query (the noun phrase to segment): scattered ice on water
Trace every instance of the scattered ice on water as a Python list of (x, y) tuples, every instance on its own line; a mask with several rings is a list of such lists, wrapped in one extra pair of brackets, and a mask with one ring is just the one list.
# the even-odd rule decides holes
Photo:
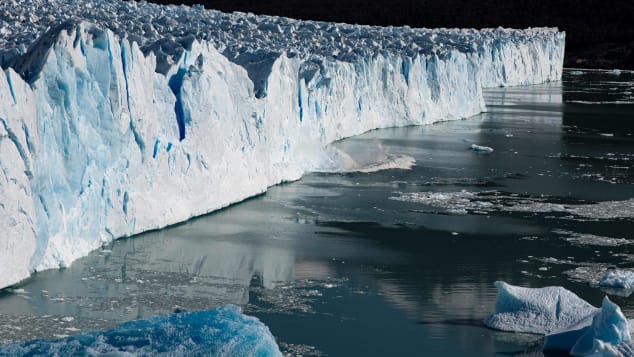
[(607, 294), (627, 297), (634, 293), (634, 270), (628, 269), (615, 268), (609, 264), (601, 263), (583, 263), (585, 265), (563, 272), (573, 281), (586, 283), (593, 287), (599, 288)]
[(280, 342), (279, 344), (280, 348), (285, 356), (289, 357), (300, 356), (311, 356), (315, 357), (320, 356), (326, 356), (326, 354), (322, 352), (313, 346), (302, 344), (294, 344), (290, 343)]
[(592, 285), (607, 289), (610, 292), (616, 295), (625, 296), (631, 295), (634, 290), (634, 271), (617, 269), (611, 269), (606, 272), (598, 279), (590, 284)]
[[(569, 218), (579, 220), (584, 219), (597, 220), (620, 219), (631, 219), (634, 215), (634, 199), (619, 201), (607, 201), (592, 203), (559, 203), (557, 197), (541, 196), (523, 196), (495, 191), (485, 191), (477, 192), (463, 190), (451, 192), (434, 192), (430, 191), (416, 192), (396, 192), (397, 196), (390, 197), (390, 199), (407, 202), (418, 203), (445, 210), (450, 213), (467, 211), (471, 213), (510, 212), (539, 213), (560, 213), (556, 218)], [(626, 244), (625, 240), (589, 235), (573, 235), (570, 240), (579, 243), (584, 242), (588, 243), (592, 242), (598, 245), (619, 245)]]
[(630, 245), (634, 242), (624, 238), (615, 238), (593, 235), (595, 234), (586, 234), (563, 230), (556, 230), (552, 232), (564, 236), (564, 240), (565, 240), (573, 244), (583, 246), (587, 245), (604, 246), (617, 246)]

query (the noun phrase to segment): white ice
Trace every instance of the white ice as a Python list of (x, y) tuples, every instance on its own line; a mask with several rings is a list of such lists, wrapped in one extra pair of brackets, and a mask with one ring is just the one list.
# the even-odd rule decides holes
[(483, 146), (475, 144), (472, 144), (470, 148), (472, 151), (479, 152), (487, 153), (491, 153), (495, 150), (492, 148), (487, 146)]
[[(295, 20), (239, 13), (227, 14), (198, 7), (162, 6), (140, 2), (116, 0), (9, 0), (0, 2), (0, 184), (0, 288), (16, 283), (35, 271), (63, 266), (114, 239), (164, 227), (226, 206), (265, 191), (271, 185), (298, 179), (313, 168), (328, 143), (376, 128), (424, 124), (471, 116), (485, 110), (482, 87), (528, 84), (557, 80), (561, 77), (565, 35), (555, 29), (543, 28), (521, 30), (499, 29), (470, 30), (375, 27)], [(393, 165), (403, 168), (412, 162), (404, 159)]]
[(576, 324), (584, 319), (589, 315), (596, 313), (597, 309), (570, 291), (562, 287), (527, 288), (510, 285), (504, 282), (498, 281), (494, 285), (498, 288), (498, 293), (495, 306), (495, 312), (484, 320), (485, 325), (491, 328), (506, 331), (523, 332), (528, 333), (547, 334), (552, 331), (568, 327)]
[(620, 308), (605, 296), (600, 309), (596, 308), (563, 287), (527, 288), (514, 286), (499, 281), (495, 283), (498, 290), (495, 312), (484, 320), (485, 324), (492, 328), (507, 331), (545, 334), (544, 350), (563, 351), (575, 356), (631, 356), (632, 349), (630, 331), (631, 322), (627, 320)]
[[(482, 191), (478, 192), (462, 190), (455, 192), (409, 192), (405, 193), (397, 192), (397, 196), (389, 197), (394, 200), (418, 203), (452, 211), (459, 210), (468, 210), (475, 213), (480, 212), (506, 212), (553, 213), (568, 214), (571, 219), (592, 219), (596, 220), (626, 218), (634, 215), (634, 198), (622, 201), (605, 201), (594, 203), (564, 204), (551, 202), (555, 197), (543, 196), (522, 196), (512, 195), (499, 191)], [(627, 239), (603, 237), (559, 230), (555, 232), (570, 237), (564, 238), (572, 243), (581, 244), (608, 245), (616, 246), (630, 243)]]
[(567, 352), (574, 356), (624, 356), (624, 352), (631, 348), (628, 343), (631, 339), (630, 332), (630, 324), (623, 314), (620, 308), (605, 297), (602, 303), (602, 307), (597, 313), (590, 315), (579, 323), (573, 326), (556, 331), (546, 336), (544, 346), (544, 350), (557, 350)]
[(619, 289), (631, 292), (634, 288), (634, 271), (615, 269), (611, 269), (604, 273), (596, 282), (592, 284), (600, 287), (612, 289)]

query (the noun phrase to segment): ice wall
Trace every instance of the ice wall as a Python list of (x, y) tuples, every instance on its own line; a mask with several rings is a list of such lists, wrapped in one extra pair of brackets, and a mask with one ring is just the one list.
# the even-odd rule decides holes
[[(110, 240), (173, 224), (226, 206), (265, 191), (271, 185), (300, 178), (302, 174), (319, 167), (326, 158), (322, 148), (333, 141), (377, 128), (422, 124), (471, 116), (485, 110), (482, 88), (488, 86), (527, 84), (560, 79), (565, 35), (554, 29), (504, 30), (420, 30), (405, 28), (381, 28), (299, 21), (242, 14), (226, 14), (198, 9), (109, 1), (69, 0), (66, 4), (79, 5), (85, 14), (54, 26), (55, 18), (43, 2), (37, 19), (24, 20), (38, 37), (2, 32), (0, 58), (4, 69), (0, 82), (0, 288), (17, 283), (34, 271), (65, 266)], [(99, 6), (134, 7), (139, 21), (111, 20)], [(33, 0), (0, 6), (5, 19), (39, 2)], [(198, 33), (183, 16), (190, 13), (211, 23), (198, 23)], [(165, 25), (157, 13), (165, 13), (182, 21)], [(55, 7), (63, 20), (64, 7)], [(157, 29), (168, 33), (156, 37)]]

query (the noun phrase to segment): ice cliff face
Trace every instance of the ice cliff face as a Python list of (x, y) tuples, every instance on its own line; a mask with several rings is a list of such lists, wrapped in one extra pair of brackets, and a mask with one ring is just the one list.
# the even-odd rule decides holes
[(565, 34), (553, 29), (434, 30), (403, 28), (385, 28), (303, 21), (238, 13), (226, 14), (197, 7), (170, 7), (116, 0), (9, 0), (0, 5), (0, 174), (0, 288), (16, 283), (34, 271), (63, 266), (111, 240), (180, 222), (263, 192), (271, 185), (297, 178), (328, 160), (322, 149), (329, 142), (377, 128), (421, 124), (470, 116), (485, 110), (481, 88), (489, 86), (532, 84), (561, 78)]

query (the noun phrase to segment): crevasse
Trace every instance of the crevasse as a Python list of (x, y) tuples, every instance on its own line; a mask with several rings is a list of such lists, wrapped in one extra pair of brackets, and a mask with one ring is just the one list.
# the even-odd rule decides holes
[[(14, 284), (40, 270), (61, 267), (114, 239), (177, 223), (218, 209), (265, 191), (269, 186), (296, 179), (318, 167), (324, 158), (323, 147), (331, 142), (377, 128), (423, 124), (472, 116), (485, 110), (483, 87), (528, 84), (557, 80), (561, 78), (565, 35), (555, 29), (503, 30), (420, 30), (405, 28), (381, 28), (300, 21), (247, 14), (225, 14), (209, 11), (209, 32), (183, 33), (177, 42), (171, 34), (157, 40), (139, 37), (133, 25), (113, 26), (97, 15), (62, 23), (28, 43), (29, 51), (16, 52), (16, 40), (5, 37), (0, 89), (0, 288)], [(292, 43), (269, 34), (286, 32), (290, 26), (297, 34), (310, 33)], [(146, 5), (153, 11), (203, 11), (207, 10)], [(251, 20), (249, 38), (244, 38), (242, 19)], [(301, 45), (308, 38), (314, 38), (317, 43)]]

